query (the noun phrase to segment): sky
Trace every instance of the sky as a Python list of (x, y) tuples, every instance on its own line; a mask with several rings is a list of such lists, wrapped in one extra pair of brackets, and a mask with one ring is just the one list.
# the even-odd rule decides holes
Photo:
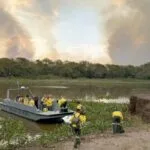
[[(106, 55), (104, 51), (103, 27), (103, 26), (100, 25), (99, 14), (92, 9), (94, 8), (87, 8), (79, 7), (75, 9), (73, 7), (69, 7), (65, 6), (67, 7), (62, 7), (60, 11), (60, 18), (56, 25), (57, 31), (55, 36), (57, 40), (57, 48), (62, 54), (63, 56), (63, 53), (66, 53), (66, 59), (69, 60), (76, 56), (76, 60), (79, 61), (85, 60), (90, 61), (96, 62), (101, 61), (104, 63), (108, 63), (111, 62), (109, 56)], [(98, 33), (101, 32), (101, 34)]]
[(150, 59), (150, 51), (148, 50), (150, 46), (150, 34), (149, 30), (150, 22), (149, 23), (148, 18), (150, 4), (149, 0), (143, 0), (142, 2), (139, 0), (94, 0), (32, 0), (0, 0), (0, 40), (1, 52), (0, 57), (7, 57), (12, 58), (21, 57), (25, 57), (33, 60), (47, 58), (54, 60), (60, 59), (65, 61), (66, 60), (79, 62), (84, 60), (89, 62), (105, 64), (134, 65), (139, 65), (148, 62)]

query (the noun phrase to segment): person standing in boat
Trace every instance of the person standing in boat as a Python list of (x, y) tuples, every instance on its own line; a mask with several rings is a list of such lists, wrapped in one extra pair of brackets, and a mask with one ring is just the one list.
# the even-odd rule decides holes
[(36, 106), (35, 105), (35, 102), (33, 98), (30, 98), (29, 101), (28, 105), (32, 107)]
[(61, 97), (58, 101), (58, 104), (61, 109), (61, 111), (68, 111), (67, 106), (67, 101), (62, 95)]
[(51, 97), (51, 95), (48, 95), (45, 100), (44, 104), (45, 104), (48, 110), (52, 110), (53, 101)]
[(34, 96), (33, 100), (34, 98), (36, 108), (39, 109), (39, 97), (38, 96)]
[(42, 103), (42, 110), (45, 112), (49, 110), (52, 110), (53, 101), (51, 97), (51, 95), (46, 96), (45, 94), (41, 101)]
[(29, 95), (26, 95), (26, 98), (25, 96), (23, 100), (24, 100), (23, 104), (24, 102), (24, 105), (28, 105), (29, 103)]
[(16, 98), (16, 102), (19, 102), (20, 95), (17, 95)]
[(21, 103), (23, 103), (24, 99), (22, 95), (20, 96), (19, 97), (18, 102)]

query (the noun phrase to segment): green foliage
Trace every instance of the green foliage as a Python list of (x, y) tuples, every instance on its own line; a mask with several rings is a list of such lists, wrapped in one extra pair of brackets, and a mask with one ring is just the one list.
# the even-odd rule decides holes
[(2, 142), (6, 142), (6, 146), (3, 145), (2, 144), (0, 148), (3, 149), (3, 146), (4, 146), (5, 149), (11, 149), (11, 150), (24, 145), (27, 141), (25, 134), (25, 129), (22, 122), (11, 119), (7, 118), (9, 119), (4, 119), (0, 120), (0, 141)]
[[(83, 106), (85, 106), (86, 110), (87, 122), (83, 128), (82, 129), (82, 135), (84, 135), (96, 133), (101, 133), (111, 128), (112, 124), (112, 112), (116, 110), (122, 111), (125, 119), (124, 126), (124, 127), (131, 126), (132, 124), (132, 119), (129, 114), (128, 111), (128, 106), (125, 104), (109, 104), (90, 102), (82, 102)], [(47, 133), (43, 133), (42, 137), (39, 140), (40, 144), (43, 146), (48, 146), (50, 143), (60, 141), (58, 140), (63, 140), (69, 137), (73, 136), (71, 129), (69, 125), (62, 125), (61, 127), (56, 129), (55, 131)], [(68, 106), (75, 110), (77, 104), (75, 103), (77, 102), (71, 102)]]
[(127, 105), (119, 104), (109, 104), (99, 103), (87, 102), (82, 104), (86, 107), (87, 116), (89, 121), (89, 123), (83, 130), (83, 134), (87, 134), (95, 132), (103, 132), (107, 129), (111, 127), (112, 120), (112, 116), (111, 116), (113, 111), (117, 110), (122, 111), (125, 117), (125, 121), (128, 122), (128, 123), (124, 125), (128, 125), (127, 124), (132, 121), (130, 120), (126, 117), (130, 115), (128, 113), (128, 109)]
[(40, 143), (43, 147), (47, 147), (50, 143), (55, 142), (66, 139), (67, 138), (72, 136), (71, 128), (67, 127), (69, 126), (63, 125), (62, 126), (57, 128), (55, 131), (51, 132), (47, 132), (43, 133), (39, 140), (38, 139), (38, 143)]
[(95, 64), (84, 61), (78, 63), (74, 62), (64, 61), (64, 62), (60, 60), (53, 61), (49, 59), (46, 58), (42, 60), (31, 61), (25, 58), (7, 59), (9, 58), (1, 58), (0, 61), (0, 77), (12, 77), (33, 78), (40, 78), (45, 76), (45, 78), (52, 78), (56, 77), (76, 79), (77, 78), (90, 78), (88, 79), (95, 78), (100, 78), (98, 79), (107, 78), (135, 78), (146, 79), (150, 79), (150, 63), (145, 64), (138, 67), (133, 66), (129, 65), (129, 66), (109, 65)]

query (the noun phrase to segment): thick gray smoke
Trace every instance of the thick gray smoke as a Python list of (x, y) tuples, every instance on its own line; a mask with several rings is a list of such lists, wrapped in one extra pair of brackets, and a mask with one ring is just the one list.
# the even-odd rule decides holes
[(19, 19), (19, 20), (24, 26), (30, 34), (31, 38), (32, 36), (33, 43), (35, 47), (35, 54), (33, 58), (38, 58), (38, 59), (46, 57), (51, 58), (51, 59), (56, 57), (57, 59), (56, 41), (55, 40), (54, 29), (58, 11), (59, 4), (59, 0), (25, 0), (28, 4), (27, 6), (23, 6), (18, 9), (19, 11), (19, 15), (17, 16)]
[(57, 53), (56, 49), (55, 48), (55, 43), (53, 34), (51, 30), (55, 15), (54, 13), (57, 13), (57, 9), (55, 12), (55, 8), (57, 8), (58, 4), (58, 0), (51, 0), (53, 1), (47, 0), (21, 0), (23, 1), (17, 0), (10, 0), (12, 1), (6, 0), (7, 1), (0, 0), (0, 36), (1, 40), (0, 43), (1, 47), (1, 51), (3, 51), (0, 55), (2, 57), (18, 57), (35, 58), (37, 54), (37, 58), (42, 58), (42, 54), (45, 57), (54, 57)]
[(24, 29), (21, 26), (8, 12), (4, 11), (5, 10), (1, 8), (0, 11), (0, 38), (2, 42), (3, 40), (3, 45), (1, 45), (1, 53), (5, 53), (5, 56), (12, 58), (13, 57), (23, 57), (32, 58), (33, 56), (33, 50), (32, 45), (30, 41), (30, 39), (28, 35)]
[(149, 17), (150, 13), (150, 0), (126, 0), (124, 6), (121, 6), (120, 13), (121, 11), (123, 12), (118, 15), (118, 13), (113, 13), (113, 15), (110, 15), (113, 11), (114, 12), (118, 9), (117, 6), (113, 7), (110, 12), (110, 10), (109, 9), (109, 18), (107, 21), (107, 25), (106, 25), (108, 37), (109, 50), (113, 63), (120, 64), (130, 64), (139, 65), (147, 62), (150, 61), (150, 21)]

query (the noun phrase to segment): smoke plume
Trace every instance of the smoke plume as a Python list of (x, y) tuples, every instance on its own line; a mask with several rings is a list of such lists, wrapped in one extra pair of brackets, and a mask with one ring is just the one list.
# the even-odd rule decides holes
[[(150, 55), (150, 29), (149, 31), (150, 21), (149, 17), (150, 11), (150, 0), (102, 0), (104, 1), (96, 0), (64, 0), (66, 1), (58, 0), (0, 0), (0, 40), (1, 52), (0, 57), (25, 57), (35, 59), (41, 59), (47, 57), (51, 59), (57, 59), (77, 61), (81, 61), (82, 58), (79, 56), (83, 56), (83, 59), (94, 62), (105, 63), (112, 62), (116, 64), (132, 64), (137, 65), (142, 64), (149, 61)], [(106, 33), (103, 37), (105, 42), (105, 38), (107, 41), (102, 46), (98, 48), (99, 45), (93, 45), (89, 50), (86, 46), (80, 45), (77, 52), (77, 49), (73, 49), (69, 51), (62, 50), (58, 45), (59, 41), (57, 41), (56, 37), (57, 27), (56, 23), (59, 19), (61, 10), (64, 7), (70, 7), (74, 9), (78, 8), (77, 11), (83, 7), (92, 8), (96, 13), (100, 13), (101, 19), (103, 19), (101, 22), (101, 26), (105, 26)], [(104, 15), (100, 12), (105, 8)]]
[(106, 13), (108, 18), (106, 26), (109, 47), (108, 47), (110, 55), (112, 59), (113, 63), (122, 64), (132, 64), (137, 65), (150, 61), (150, 29), (149, 31), (150, 25), (150, 21), (149, 17), (150, 11), (150, 1), (148, 0), (113, 0), (112, 6), (108, 8), (107, 13)]
[(15, 57), (19, 57), (24, 56), (30, 58), (34, 57), (33, 56), (33, 48), (30, 39), (29, 35), (27, 33), (19, 23), (19, 22), (16, 21), (14, 17), (5, 10), (3, 8), (4, 5), (1, 2), (0, 5), (0, 38), (1, 44), (0, 42), (1, 48), (1, 56), (4, 57), (11, 57), (9, 58)]
[[(4, 0), (6, 1), (0, 0), (0, 6), (6, 10), (2, 9), (0, 13), (3, 13), (4, 22), (9, 25), (1, 27), (1, 32), (4, 32), (5, 36), (1, 33), (1, 37), (4, 39), (0, 41), (1, 49), (4, 52), (0, 54), (1, 57), (7, 56), (5, 57), (20, 57), (18, 56), (36, 59), (41, 59), (47, 57), (51, 59), (58, 59), (76, 61), (86, 60), (94, 62), (99, 62), (104, 63), (111, 62), (110, 58), (106, 49), (106, 47), (104, 51), (100, 46), (94, 45), (89, 48), (88, 45), (77, 45), (78, 48), (76, 49), (72, 46), (70, 47), (68, 46), (69, 51), (65, 50), (61, 47), (59, 47), (59, 42), (55, 37), (57, 31), (57, 27), (56, 23), (59, 19), (59, 15), (61, 8), (68, 6), (74, 9), (80, 7), (81, 10), (83, 6), (89, 8), (94, 7), (93, 11), (97, 11), (101, 5), (100, 4), (99, 0), (91, 1), (93, 0), (85, 0), (81, 1), (77, 0), (71, 0), (73, 1), (66, 0), (62, 2), (61, 0)], [(82, 58), (80, 57), (82, 54)]]
[(57, 15), (57, 0), (53, 1), (54, 2), (47, 0), (13, 0), (5, 0), (7, 1), (0, 0), (0, 24), (0, 38), (2, 39), (0, 43), (1, 45), (1, 51), (2, 51), (0, 55), (2, 57), (19, 57), (36, 58), (41, 59), (45, 57), (54, 57), (54, 59), (56, 54), (57, 56), (57, 52), (55, 48), (55, 44), (56, 44), (53, 33), (53, 29), (52, 25)]

